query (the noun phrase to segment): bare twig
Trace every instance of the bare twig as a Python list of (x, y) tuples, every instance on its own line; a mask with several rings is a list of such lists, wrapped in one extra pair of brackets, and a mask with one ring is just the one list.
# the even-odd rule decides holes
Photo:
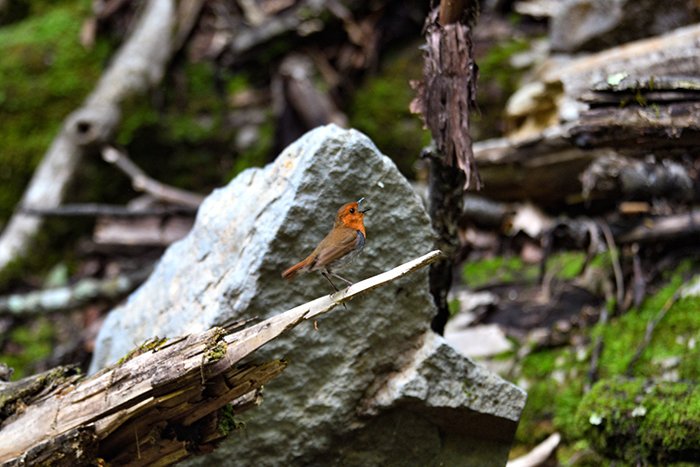
[(147, 278), (150, 273), (150, 268), (146, 268), (130, 275), (123, 275), (108, 279), (97, 279), (89, 278), (83, 279), (70, 286), (34, 291), (24, 294), (16, 294), (0, 297), (0, 315), (6, 314), (28, 316), (48, 312), (64, 311), (74, 309), (93, 300), (100, 299), (113, 299), (124, 296), (133, 290)]
[(164, 184), (151, 178), (122, 152), (110, 146), (105, 146), (102, 151), (102, 155), (104, 160), (114, 165), (131, 178), (133, 188), (138, 191), (146, 192), (159, 200), (196, 208), (203, 202), (204, 196)]
[(611, 261), (616, 282), (616, 307), (618, 310), (622, 307), (624, 299), (624, 280), (619, 260), (619, 255), (615, 240), (609, 226), (608, 226), (607, 222), (601, 220), (599, 224), (609, 250)]
[(507, 463), (505, 467), (534, 467), (544, 465), (547, 460), (554, 452), (558, 446), (561, 440), (561, 435), (558, 433), (554, 433), (539, 444), (530, 452)]
[(669, 297), (657, 314), (654, 319), (648, 322), (643, 340), (638, 347), (629, 363), (625, 372), (626, 376), (632, 376), (634, 369), (634, 367), (650, 343), (653, 335), (653, 333), (657, 326), (674, 304), (680, 299), (680, 286), (671, 297)]
[[(591, 388), (598, 378), (598, 371), (600, 356), (602, 353), (604, 345), (603, 337), (601, 331), (596, 338), (592, 351), (587, 379), (584, 385), (584, 392), (588, 392)], [(606, 304), (601, 307), (600, 315), (598, 323), (601, 328), (607, 325), (609, 314)]]
[(192, 215), (196, 214), (196, 209), (188, 206), (178, 206), (174, 205), (166, 206), (155, 206), (143, 209), (136, 209), (120, 205), (101, 204), (93, 203), (81, 203), (79, 204), (66, 204), (53, 208), (41, 209), (43, 208), (26, 208), (22, 210), (25, 214), (46, 217), (92, 217), (103, 216), (125, 218), (135, 218), (157, 216)]
[(303, 310), (306, 306), (308, 310), (302, 317), (308, 320), (328, 311), (335, 307), (369, 291), (386, 284), (435, 262), (443, 258), (443, 254), (439, 249), (434, 251), (382, 273), (354, 284), (333, 294), (320, 298), (301, 306), (285, 313), (290, 313), (296, 310)]

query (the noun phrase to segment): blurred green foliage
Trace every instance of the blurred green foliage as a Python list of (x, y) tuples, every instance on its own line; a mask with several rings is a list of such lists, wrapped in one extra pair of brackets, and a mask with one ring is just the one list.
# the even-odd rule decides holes
[(423, 62), (417, 43), (414, 49), (405, 49), (388, 57), (380, 73), (367, 79), (357, 91), (354, 96), (348, 112), (350, 126), (367, 134), (382, 152), (388, 156), (395, 162), (402, 173), (410, 178), (415, 178), (415, 164), (423, 148), (430, 143), (430, 132), (425, 130), (419, 116), (410, 113), (409, 105), (415, 94), (408, 81), (421, 79)]
[(0, 361), (15, 369), (12, 379), (17, 380), (31, 374), (31, 365), (36, 362), (49, 356), (53, 348), (54, 329), (50, 321), (46, 318), (40, 318), (30, 323), (13, 328), (10, 332), (8, 338), (9, 343), (5, 343), (4, 347), (5, 349), (4, 353), (0, 354)]
[(90, 3), (85, 1), (72, 1), (48, 8), (54, 2), (39, 2), (32, 6), (32, 13), (23, 20), (0, 28), (0, 137), (0, 186), (0, 226), (8, 219), (34, 170), (66, 116), (77, 107), (99, 77), (103, 63), (109, 53), (109, 47), (105, 41), (98, 41), (93, 50), (86, 50), (78, 43), (82, 17), (86, 18), (90, 12)]
[[(581, 423), (577, 416), (584, 394), (584, 387), (589, 369), (591, 352), (597, 335), (602, 337), (603, 347), (598, 367), (599, 378), (606, 379), (619, 377), (624, 374), (638, 347), (643, 340), (647, 325), (684, 282), (690, 263), (684, 263), (671, 273), (667, 285), (645, 301), (641, 307), (612, 318), (606, 325), (598, 324), (585, 331), (585, 346), (540, 349), (524, 357), (518, 382), (528, 390), (528, 401), (520, 422), (516, 438), (518, 443), (533, 446), (555, 431), (562, 433), (566, 445), (561, 448), (559, 460), (565, 463), (576, 455), (581, 461), (575, 465), (600, 465), (603, 460), (589, 450), (589, 442), (581, 435)], [(700, 376), (700, 346), (695, 344), (700, 338), (700, 297), (689, 297), (676, 301), (666, 315), (659, 323), (648, 346), (632, 370), (632, 376), (641, 379), (661, 380), (671, 374), (673, 378), (682, 381), (697, 381)], [(672, 424), (665, 427), (670, 437), (675, 436)], [(595, 408), (595, 397), (589, 395), (587, 404)], [(667, 406), (662, 410), (673, 411), (673, 406)], [(669, 369), (669, 361), (674, 367)]]

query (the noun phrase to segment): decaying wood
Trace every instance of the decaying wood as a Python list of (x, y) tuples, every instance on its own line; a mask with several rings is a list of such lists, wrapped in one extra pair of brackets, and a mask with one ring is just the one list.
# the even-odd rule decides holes
[(696, 24), (675, 30), (663, 35), (624, 44), (604, 51), (568, 61), (554, 58), (544, 67), (543, 81), (548, 82), (562, 81), (565, 94), (573, 99), (577, 99), (584, 95), (597, 83), (606, 81), (610, 75), (623, 72), (633, 77), (646, 76), (700, 76), (700, 25)]
[(111, 146), (105, 146), (102, 150), (102, 156), (104, 160), (114, 165), (131, 178), (133, 188), (138, 191), (142, 191), (151, 195), (155, 198), (162, 201), (181, 205), (196, 209), (204, 199), (205, 196), (167, 185), (152, 178), (148, 175), (122, 152)]
[(615, 154), (614, 150), (608, 148), (587, 150), (576, 147), (567, 140), (567, 127), (560, 126), (551, 128), (536, 136), (521, 140), (514, 140), (507, 138), (495, 139), (474, 143), (475, 158), (485, 184), (481, 192), (482, 196), (501, 201), (516, 201), (528, 199), (542, 206), (560, 206), (566, 203), (574, 203), (581, 200), (581, 183), (578, 176), (592, 161), (599, 157)]
[(21, 294), (15, 294), (7, 296), (0, 296), (0, 315), (7, 314), (19, 316), (27, 316), (49, 312), (71, 310), (97, 299), (114, 300), (124, 296), (133, 290), (145, 280), (150, 273), (150, 269), (146, 268), (129, 275), (121, 275), (113, 278), (101, 279), (85, 278), (70, 286), (47, 289)]
[[(132, 356), (127, 356), (122, 363), (81, 381), (72, 378), (65, 381), (55, 380), (51, 395), (40, 393), (21, 401), (27, 406), (4, 420), (1, 431), (0, 461), (19, 464), (33, 447), (82, 428), (93, 429), (98, 440), (97, 455), (109, 462), (120, 463), (126, 461), (135, 465), (144, 465), (166, 456), (174, 461), (190, 455), (192, 449), (204, 449), (224, 436), (219, 427), (222, 407), (232, 401), (236, 412), (238, 399), (250, 393), (256, 395), (262, 385), (280, 373), (287, 364), (283, 361), (272, 361), (260, 364), (237, 365), (241, 359), (257, 348), (242, 343), (246, 353), (238, 352), (236, 345), (228, 347), (226, 334), (220, 327), (199, 334), (171, 340), (157, 339), (145, 344)], [(237, 355), (228, 365), (221, 365), (233, 352)], [(268, 341), (259, 339), (259, 346)]]
[(639, 105), (632, 105), (625, 107), (610, 107), (594, 108), (582, 113), (580, 119), (569, 129), (569, 137), (573, 144), (582, 148), (605, 147), (612, 147), (623, 151), (627, 154), (640, 154), (663, 151), (676, 152), (680, 149), (696, 148), (700, 143), (700, 102), (678, 102), (669, 104)]
[(581, 175), (583, 196), (587, 199), (605, 198), (610, 199), (627, 199), (642, 200), (665, 199), (686, 202), (692, 200), (695, 195), (694, 190), (694, 182), (687, 168), (675, 161), (667, 159), (659, 160), (641, 160), (619, 156), (604, 156), (594, 161)]
[[(478, 189), (482, 186), (472, 149), (472, 141), (469, 131), (470, 127), (469, 116), (471, 110), (475, 108), (477, 71), (472, 49), (471, 30), (470, 26), (457, 20), (467, 15), (464, 2), (449, 2), (445, 1), (442, 9), (431, 12), (427, 19), (425, 28), (426, 46), (423, 83), (413, 83), (417, 91), (416, 99), (411, 103), (411, 110), (421, 115), (425, 124), (430, 130), (438, 150), (448, 166), (457, 166), (465, 175), (465, 187), (469, 187), (473, 176)], [(468, 10), (476, 9), (471, 2), (466, 2), (472, 7)]]
[(201, 333), (168, 340), (155, 338), (144, 344), (115, 365), (85, 379), (67, 370), (56, 370), (52, 377), (33, 377), (34, 383), (0, 383), (0, 461), (10, 465), (23, 465), (34, 460), (58, 463), (68, 444), (79, 458), (69, 458), (67, 464), (95, 462), (98, 457), (109, 463), (137, 465), (167, 465), (199, 452), (210, 450), (235, 424), (234, 415), (259, 403), (261, 386), (284, 370), (286, 362), (277, 360), (261, 363), (242, 363), (243, 359), (268, 342), (306, 320), (312, 319), (361, 294), (388, 283), (436, 261), (442, 257), (441, 251), (434, 251), (388, 271), (357, 283), (332, 295), (321, 297), (242, 330), (230, 333), (220, 326)]
[(450, 1), (445, 0), (428, 14), (424, 28), (426, 43), (424, 55), (423, 81), (411, 83), (417, 95), (410, 105), (410, 111), (420, 114), (425, 125), (431, 132), (435, 147), (424, 150), (424, 155), (429, 159), (429, 198), (428, 209), (433, 227), (438, 237), (438, 246), (446, 253), (446, 260), (430, 267), (430, 290), (438, 312), (431, 324), (433, 331), (442, 334), (449, 315), (447, 296), (452, 283), (452, 272), (456, 253), (459, 242), (457, 232), (458, 223), (463, 209), (463, 190), (469, 187), (473, 176), (478, 190), (481, 183), (473, 152), (470, 131), (470, 111), (475, 107), (477, 71), (472, 48), (472, 28), (478, 8), (476, 2), (462, 0)]
[[(503, 201), (515, 201), (529, 199), (543, 206), (559, 207), (564, 204), (581, 203), (586, 195), (580, 176), (597, 160), (613, 160), (625, 157), (632, 159), (642, 159), (654, 154), (665, 159), (684, 153), (700, 144), (700, 102), (655, 106), (606, 107), (588, 110), (576, 121), (568, 124), (551, 127), (540, 133), (524, 139), (501, 138), (474, 143), (475, 157), (483, 178), (486, 182), (481, 194), (491, 199)], [(687, 198), (693, 191), (687, 187), (688, 176), (683, 177), (676, 172), (675, 167), (666, 171), (669, 176), (673, 175), (676, 185), (682, 189), (673, 195), (676, 200), (681, 195)], [(660, 189), (662, 180), (655, 180), (655, 187)], [(668, 187), (669, 183), (663, 182), (663, 187)]]
[[(21, 207), (52, 208), (58, 206), (81, 158), (88, 149), (108, 141), (120, 122), (120, 105), (127, 98), (139, 94), (161, 81), (166, 66), (173, 52), (171, 37), (176, 28), (174, 2), (170, 0), (149, 0), (142, 11), (141, 16), (128, 40), (123, 45), (93, 91), (88, 97), (82, 107), (67, 117), (60, 132), (51, 145), (33, 176), (20, 202)], [(10, 262), (26, 253), (29, 244), (42, 225), (42, 217), (28, 216), (18, 210), (11, 218), (0, 239), (0, 270), (4, 269)]]

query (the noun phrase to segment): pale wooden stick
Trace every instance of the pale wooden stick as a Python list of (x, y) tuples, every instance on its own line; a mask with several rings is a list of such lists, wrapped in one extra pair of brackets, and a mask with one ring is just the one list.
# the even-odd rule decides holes
[(194, 208), (196, 208), (204, 201), (204, 196), (164, 184), (150, 177), (139, 167), (122, 152), (110, 146), (105, 146), (102, 151), (102, 156), (104, 160), (114, 165), (131, 178), (133, 188), (138, 191), (142, 191), (150, 194), (157, 199)]
[(533, 467), (542, 465), (552, 454), (558, 446), (561, 440), (561, 435), (558, 433), (554, 433), (538, 445), (530, 452), (507, 463), (505, 467)]

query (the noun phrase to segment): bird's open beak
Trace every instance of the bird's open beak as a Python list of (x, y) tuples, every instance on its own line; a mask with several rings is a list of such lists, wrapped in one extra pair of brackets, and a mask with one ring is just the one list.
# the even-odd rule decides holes
[(357, 201), (358, 205), (358, 209), (360, 213), (365, 213), (371, 209), (370, 207), (365, 207), (363, 210), (362, 205), (362, 204), (365, 199), (364, 196)]

